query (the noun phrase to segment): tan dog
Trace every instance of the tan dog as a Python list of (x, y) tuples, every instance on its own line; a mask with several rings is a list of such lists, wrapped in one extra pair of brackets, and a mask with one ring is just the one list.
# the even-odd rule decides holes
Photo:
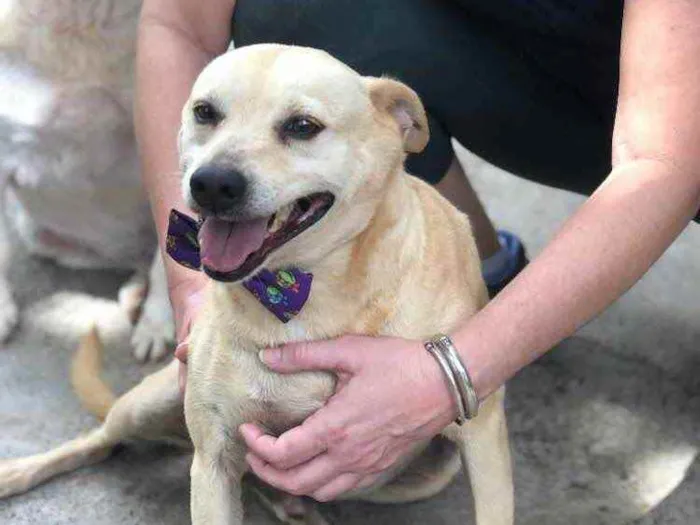
[[(417, 95), (403, 84), (389, 79), (364, 78), (320, 50), (263, 45), (239, 49), (217, 58), (202, 72), (184, 109), (180, 139), (184, 194), (205, 219), (200, 234), (204, 270), (212, 277), (204, 306), (191, 334), (188, 384), (185, 405), (187, 432), (183, 424), (174, 363), (151, 376), (115, 403), (101, 428), (50, 453), (0, 465), (0, 495), (21, 492), (51, 476), (103, 458), (117, 444), (130, 438), (165, 439), (178, 443), (187, 442), (188, 430), (195, 450), (192, 471), (192, 518), (195, 525), (242, 524), (241, 479), (246, 470), (245, 448), (237, 430), (241, 423), (254, 421), (277, 434), (297, 425), (325, 403), (334, 390), (334, 378), (325, 372), (279, 375), (268, 370), (257, 356), (260, 349), (293, 341), (323, 339), (350, 333), (425, 339), (439, 332), (449, 332), (487, 301), (476, 248), (467, 219), (429, 186), (403, 172), (404, 151), (420, 151), (428, 141), (427, 119)], [(513, 523), (513, 489), (502, 390), (484, 402), (479, 416), (464, 426), (450, 425), (443, 434), (457, 444), (469, 471), (479, 525), (509, 525)], [(416, 448), (413, 464), (398, 466), (381, 484), (353, 497), (380, 502), (410, 501), (432, 496), (444, 488), (459, 470), (458, 456), (425, 458), (427, 442)], [(311, 298), (293, 320), (282, 324), (239, 283), (262, 268), (277, 269), (293, 266), (314, 273)], [(96, 341), (91, 337), (77, 356), (77, 391), (99, 413), (106, 413), (113, 400), (94, 374)]]

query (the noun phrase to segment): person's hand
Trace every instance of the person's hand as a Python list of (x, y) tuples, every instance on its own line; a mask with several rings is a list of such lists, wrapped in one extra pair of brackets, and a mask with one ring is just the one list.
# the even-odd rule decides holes
[(184, 393), (187, 371), (186, 367), (188, 351), (188, 337), (191, 325), (202, 304), (204, 287), (207, 281), (203, 274), (189, 270), (189, 273), (180, 277), (169, 286), (169, 294), (175, 320), (177, 345), (174, 356), (180, 361), (178, 380), (181, 391)]
[(264, 362), (273, 370), (283, 373), (298, 372), (304, 370), (327, 370), (335, 373), (338, 379), (335, 393), (326, 404), (301, 425), (286, 432), (277, 438), (265, 434), (256, 424), (246, 423), (239, 428), (249, 450), (247, 460), (254, 473), (271, 485), (294, 495), (309, 495), (320, 501), (329, 501), (344, 493), (371, 485), (380, 475), (413, 449), (417, 443), (435, 436), (456, 418), (456, 409), (438, 365), (420, 342), (396, 338), (376, 338), (356, 336), (347, 336), (336, 340), (286, 345), (279, 349), (265, 350), (262, 355)]

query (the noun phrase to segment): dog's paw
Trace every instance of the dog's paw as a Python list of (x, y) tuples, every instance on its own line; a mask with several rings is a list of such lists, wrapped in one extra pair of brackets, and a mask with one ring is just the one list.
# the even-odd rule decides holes
[[(167, 281), (165, 271), (160, 253), (157, 249), (148, 273), (148, 292), (141, 306), (141, 314), (134, 328), (131, 339), (134, 355), (138, 360), (144, 362), (148, 360), (155, 361), (162, 359), (168, 351), (175, 339), (175, 329), (173, 316), (169, 298)], [(143, 281), (137, 274), (123, 289), (127, 290), (131, 286), (131, 292), (138, 291)], [(125, 292), (125, 296), (129, 294)]]
[(131, 339), (134, 355), (139, 361), (144, 362), (148, 360), (155, 361), (162, 359), (173, 345), (175, 336), (175, 329), (170, 305), (167, 299), (164, 303), (149, 296), (144, 304), (142, 313), (134, 328)]
[(120, 306), (125, 313), (132, 324), (136, 324), (140, 316), (142, 307), (146, 297), (148, 288), (147, 278), (144, 274), (137, 272), (119, 289), (118, 296), (118, 301)]
[(20, 458), (18, 459), (0, 460), (0, 499), (6, 498), (26, 492), (35, 485), (34, 474), (31, 463), (27, 458)]
[(0, 342), (2, 342), (9, 338), (10, 335), (18, 323), (19, 319), (19, 311), (17, 306), (13, 300), (9, 291), (0, 285)]

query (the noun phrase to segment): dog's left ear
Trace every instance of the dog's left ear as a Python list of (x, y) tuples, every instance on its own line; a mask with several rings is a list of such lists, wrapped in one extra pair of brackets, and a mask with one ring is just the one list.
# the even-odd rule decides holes
[(418, 153), (424, 149), (429, 140), (429, 129), (426, 114), (420, 98), (413, 90), (401, 82), (387, 78), (364, 77), (366, 82), (371, 100), (377, 110), (388, 114), (396, 121), (403, 136), (405, 152)]

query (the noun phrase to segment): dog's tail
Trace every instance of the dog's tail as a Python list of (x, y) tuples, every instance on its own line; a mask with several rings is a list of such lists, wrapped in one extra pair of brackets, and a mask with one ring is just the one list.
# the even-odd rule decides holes
[(101, 376), (102, 356), (103, 344), (94, 325), (87, 334), (83, 337), (73, 358), (71, 372), (71, 381), (73, 389), (84, 407), (101, 420), (103, 420), (116, 400), (116, 396), (103, 380)]

